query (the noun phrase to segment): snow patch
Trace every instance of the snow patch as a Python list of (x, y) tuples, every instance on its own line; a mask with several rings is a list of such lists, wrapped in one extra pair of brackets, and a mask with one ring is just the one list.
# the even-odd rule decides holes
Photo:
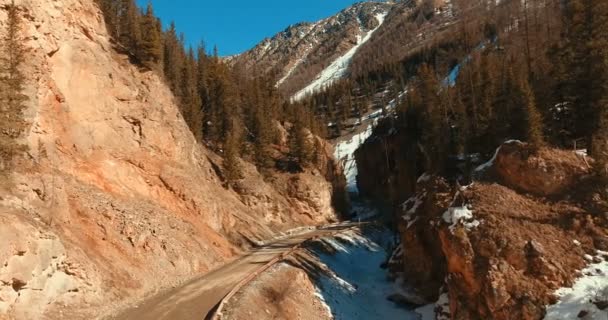
[(342, 56), (338, 58), (318, 75), (313, 82), (292, 96), (292, 101), (298, 101), (305, 97), (318, 91), (330, 85), (337, 80), (345, 76), (347, 72), (353, 57), (360, 47), (368, 41), (376, 30), (382, 25), (388, 13), (384, 11), (383, 13), (379, 13), (375, 16), (379, 23), (377, 27), (366, 33), (365, 36), (357, 35), (357, 44), (354, 46)]
[[(493, 166), (494, 163), (502, 147), (502, 145), (497, 148), (493, 157), (487, 162), (477, 167), (474, 171), (477, 172), (482, 172)], [(522, 144), (522, 142), (518, 140), (509, 140), (505, 142), (504, 141), (503, 145), (508, 144), (517, 143)]]
[[(383, 245), (392, 241), (392, 235), (389, 231), (375, 232), (371, 235), (367, 234), (365, 236), (353, 231), (339, 236), (343, 243), (339, 244), (340, 251), (335, 254), (328, 254), (321, 252), (316, 252), (323, 265), (331, 271), (329, 275), (321, 275), (317, 280), (317, 292), (325, 303), (327, 309), (331, 312), (333, 319), (340, 320), (363, 319), (395, 319), (410, 320), (419, 319), (417, 314), (402, 308), (387, 299), (390, 295), (403, 290), (399, 286), (387, 279), (386, 271), (381, 269), (380, 265), (385, 261), (387, 254)], [(341, 241), (329, 241), (334, 244)], [(323, 239), (327, 244), (328, 238)]]
[(548, 306), (545, 320), (578, 319), (582, 311), (587, 312), (583, 319), (590, 320), (603, 320), (608, 319), (608, 309), (600, 310), (597, 304), (608, 303), (608, 260), (608, 253), (604, 252), (598, 251), (597, 259), (591, 259), (597, 261), (598, 259), (602, 262), (591, 264), (582, 271), (583, 276), (576, 280), (572, 288), (562, 288), (556, 291), (555, 293), (559, 300), (556, 304)]
[(588, 152), (587, 149), (579, 149), (581, 150), (576, 150), (575, 153), (580, 156), (584, 157), (588, 156)]
[(388, 263), (390, 265), (398, 264), (402, 260), (403, 254), (403, 246), (400, 244), (399, 244), (391, 256)]
[(474, 219), (473, 212), (466, 206), (461, 207), (451, 207), (444, 213), (442, 217), (444, 221), (450, 225), (449, 229), (453, 232), (458, 225), (464, 226), (466, 230), (470, 230), (475, 228), (479, 226), (480, 222)]
[(427, 173), (422, 174), (419, 178), (418, 177), (417, 183), (425, 182), (429, 181), (431, 177), (432, 176)]
[(426, 195), (426, 193), (419, 196), (415, 196), (410, 198), (401, 205), (402, 210), (406, 213), (401, 217), (407, 224), (407, 230), (418, 220), (418, 217), (415, 217), (416, 212), (420, 206), (423, 202), (423, 200)]
[(349, 140), (341, 142), (337, 144), (334, 156), (339, 161), (343, 163), (344, 171), (347, 181), (347, 191), (350, 193), (358, 193), (356, 178), (358, 174), (356, 161), (354, 153), (372, 134), (372, 125), (368, 125), (368, 128), (364, 131), (354, 136)]
[(415, 309), (415, 312), (419, 314), (421, 320), (451, 320), (451, 316), (449, 300), (449, 296), (447, 292), (444, 292), (444, 287), (439, 291), (443, 293), (441, 293), (437, 301), (437, 302)]

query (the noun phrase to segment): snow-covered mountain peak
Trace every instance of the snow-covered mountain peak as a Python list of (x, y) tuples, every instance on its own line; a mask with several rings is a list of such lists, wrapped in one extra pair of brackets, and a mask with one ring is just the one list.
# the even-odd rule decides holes
[[(333, 74), (330, 78), (334, 80), (346, 74), (350, 60), (360, 46), (364, 44), (380, 26), (394, 4), (390, 2), (379, 2), (369, 1), (355, 4), (343, 10), (335, 15), (316, 22), (304, 22), (291, 25), (271, 38), (265, 39), (252, 49), (238, 56), (230, 63), (239, 64), (245, 68), (250, 68), (255, 65), (257, 70), (276, 77), (276, 86), (288, 95), (293, 95), (310, 86), (313, 82), (317, 81), (317, 89), (323, 86), (324, 81), (317, 80), (324, 72)], [(329, 67), (331, 71), (324, 71)]]

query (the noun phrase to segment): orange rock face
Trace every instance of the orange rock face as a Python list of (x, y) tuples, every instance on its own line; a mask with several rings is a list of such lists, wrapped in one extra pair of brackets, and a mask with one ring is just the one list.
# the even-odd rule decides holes
[[(0, 189), (0, 317), (23, 319), (58, 318), (88, 318), (109, 312), (123, 304), (135, 301), (150, 292), (185, 281), (230, 259), (249, 243), (268, 238), (281, 231), (303, 225), (323, 224), (337, 218), (332, 205), (335, 189), (330, 180), (339, 176), (339, 170), (328, 156), (322, 169), (291, 174), (280, 173), (266, 179), (252, 166), (245, 163), (246, 180), (259, 187), (241, 195), (224, 187), (221, 174), (221, 158), (197, 144), (180, 114), (174, 98), (162, 79), (152, 72), (142, 72), (132, 65), (127, 57), (116, 53), (106, 30), (101, 13), (94, 0), (15, 1), (20, 7), (28, 59), (24, 69), (27, 75), (26, 93), (29, 98), (26, 115), (32, 126), (25, 139), (30, 151), (14, 178), (16, 187)], [(6, 22), (6, 13), (0, 9), (0, 25)], [(3, 8), (11, 0), (0, 0)]]
[(565, 191), (584, 175), (589, 173), (590, 168), (589, 161), (573, 152), (567, 151), (542, 149), (537, 152), (532, 152), (528, 147), (521, 143), (517, 142), (505, 144), (501, 147), (497, 155), (494, 165), (494, 169), (497, 175), (507, 186), (523, 191), (542, 196), (548, 196), (557, 195)]

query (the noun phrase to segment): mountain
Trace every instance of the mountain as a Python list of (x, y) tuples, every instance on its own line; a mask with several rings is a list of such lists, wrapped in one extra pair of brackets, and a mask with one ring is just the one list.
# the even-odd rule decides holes
[(230, 58), (231, 63), (247, 70), (254, 70), (274, 77), (277, 86), (285, 96), (296, 100), (302, 100), (305, 96), (319, 92), (338, 80), (363, 76), (371, 70), (383, 68), (386, 63), (397, 63), (413, 52), (440, 38), (449, 25), (456, 21), (451, 0), (414, 1), (382, 2), (372, 1), (360, 2), (328, 18), (312, 23), (306, 22), (293, 25), (269, 39), (265, 39), (252, 49), (242, 54)]
[(295, 94), (295, 98), (301, 98), (307, 93), (316, 91), (333, 80), (341, 78), (347, 74), (350, 61), (357, 51), (368, 41), (384, 22), (386, 17), (395, 4), (391, 2), (360, 2), (331, 17), (312, 23), (301, 23), (293, 25), (269, 39), (264, 40), (252, 49), (232, 59), (233, 63), (249, 70), (253, 69), (276, 76), (276, 86), (289, 95)]

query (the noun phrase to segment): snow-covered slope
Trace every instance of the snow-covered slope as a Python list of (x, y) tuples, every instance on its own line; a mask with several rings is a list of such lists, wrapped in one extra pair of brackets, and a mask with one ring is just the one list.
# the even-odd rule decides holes
[(370, 123), (367, 128), (367, 129), (360, 133), (355, 135), (349, 139), (344, 141), (338, 142), (335, 150), (334, 157), (342, 163), (347, 181), (347, 191), (350, 193), (358, 193), (357, 183), (356, 179), (358, 174), (356, 161), (354, 153), (365, 141), (372, 133), (372, 124)]
[(325, 87), (331, 84), (335, 81), (342, 78), (347, 74), (348, 68), (353, 57), (359, 48), (369, 40), (373, 34), (382, 24), (388, 12), (376, 13), (375, 17), (379, 23), (374, 29), (368, 31), (364, 31), (361, 21), (359, 19), (360, 27), (360, 34), (357, 35), (357, 44), (354, 46), (343, 55), (339, 57), (318, 75), (313, 82), (292, 96), (292, 100), (298, 101), (308, 95), (319, 91)]
[(561, 288), (555, 293), (559, 298), (559, 302), (547, 308), (547, 312), (545, 320), (554, 320), (583, 318), (589, 320), (603, 320), (608, 319), (608, 310), (605, 306), (608, 302), (608, 259), (608, 252), (598, 252), (597, 257), (586, 256), (587, 260), (591, 262), (590, 265), (581, 272), (582, 276), (577, 280), (572, 288)]
[(367, 1), (355, 4), (332, 16), (313, 23), (305, 22), (292, 25), (271, 38), (264, 40), (252, 49), (229, 60), (229, 63), (239, 65), (243, 68), (251, 70), (255, 68), (256, 72), (274, 76), (276, 80), (276, 86), (289, 97), (316, 81), (318, 88), (330, 80), (339, 78), (347, 73), (350, 62), (355, 54), (372, 36), (382, 23), (395, 4), (385, 2)]

